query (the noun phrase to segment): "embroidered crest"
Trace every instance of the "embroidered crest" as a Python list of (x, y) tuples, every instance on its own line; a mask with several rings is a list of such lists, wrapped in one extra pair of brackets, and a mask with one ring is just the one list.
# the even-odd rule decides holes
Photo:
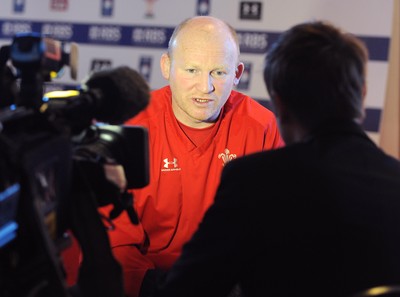
[(237, 155), (235, 154), (230, 154), (230, 151), (227, 147), (224, 151), (224, 153), (220, 153), (218, 156), (219, 159), (222, 159), (223, 163), (223, 166), (229, 162), (230, 161), (237, 158)]

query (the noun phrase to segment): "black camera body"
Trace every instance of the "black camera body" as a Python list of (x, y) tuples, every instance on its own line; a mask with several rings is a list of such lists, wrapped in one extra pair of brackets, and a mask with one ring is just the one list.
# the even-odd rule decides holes
[[(0, 118), (3, 125), (0, 142), (2, 147), (1, 157), (2, 167), (7, 170), (9, 176), (2, 176), (2, 193), (4, 197), (0, 207), (0, 216), (7, 214), (7, 220), (1, 222), (0, 229), (9, 231), (3, 234), (3, 240), (0, 252), (2, 266), (0, 286), (2, 296), (27, 296), (42, 286), (47, 282), (47, 292), (54, 292), (60, 297), (66, 289), (63, 278), (62, 264), (58, 258), (59, 252), (69, 245), (68, 237), (63, 238), (63, 215), (68, 216), (64, 205), (68, 203), (69, 189), (71, 185), (70, 177), (72, 173), (72, 147), (67, 134), (59, 133), (41, 117), (37, 114), (19, 111), (7, 120)], [(6, 226), (15, 226), (11, 230)]]
[[(108, 162), (123, 165), (129, 188), (141, 188), (149, 183), (148, 138), (147, 129), (137, 126), (126, 126), (121, 124), (145, 107), (148, 101), (148, 85), (136, 72), (125, 67), (93, 75), (86, 84), (93, 89), (81, 90), (76, 96), (61, 98), (48, 102), (43, 102), (43, 83), (51, 79), (50, 73), (59, 71), (69, 60), (68, 54), (64, 53), (61, 45), (35, 33), (16, 35), (12, 45), (0, 50), (0, 76), (1, 80), (0, 99), (2, 108), (0, 114), (0, 295), (5, 297), (28, 296), (40, 297), (51, 296), (123, 296), (122, 276), (119, 265), (112, 256), (106, 232), (97, 211), (98, 205), (112, 204), (122, 210), (119, 200), (120, 189), (107, 180), (103, 171), (103, 165)], [(83, 253), (83, 261), (77, 285), (72, 288), (67, 286), (60, 254), (72, 241), (66, 234), (71, 229), (78, 240)], [(127, 115), (124, 107), (119, 125), (115, 124), (119, 115), (111, 114), (112, 124), (95, 124), (97, 115), (108, 116), (104, 108), (119, 103), (134, 110)], [(121, 76), (128, 85), (121, 88), (113, 78)], [(126, 101), (125, 97), (130, 97), (140, 94), (138, 101)], [(110, 103), (110, 95), (115, 93), (120, 101)], [(96, 187), (101, 186), (111, 190), (107, 192), (96, 191)], [(10, 59), (17, 72), (13, 71), (6, 64)], [(133, 94), (121, 89), (136, 90)], [(92, 86), (103, 85), (105, 89)]]

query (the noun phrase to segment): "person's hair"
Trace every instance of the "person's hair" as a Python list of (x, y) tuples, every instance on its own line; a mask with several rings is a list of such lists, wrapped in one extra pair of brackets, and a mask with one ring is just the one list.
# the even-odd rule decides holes
[(348, 33), (343, 32), (333, 25), (323, 21), (313, 21), (296, 25), (282, 34), (267, 53), (264, 68), (264, 82), (273, 101), (276, 94), (286, 108), (290, 110), (302, 124), (311, 129), (315, 128), (322, 122), (334, 119), (342, 121), (363, 119), (363, 93), (365, 89), (366, 64), (368, 60), (368, 52), (366, 47), (360, 39)]
[[(172, 56), (172, 45), (181, 30), (193, 20), (197, 18), (208, 17), (208, 18), (212, 18), (214, 17), (204, 16), (197, 16), (195, 17), (188, 18), (184, 20), (179, 24), (176, 26), (169, 40), (168, 47), (168, 54), (171, 58)], [(214, 19), (218, 20), (224, 24), (228, 29), (229, 30), (236, 45), (238, 50), (238, 54), (240, 53), (239, 40), (236, 30), (228, 23), (222, 20), (214, 18)]]

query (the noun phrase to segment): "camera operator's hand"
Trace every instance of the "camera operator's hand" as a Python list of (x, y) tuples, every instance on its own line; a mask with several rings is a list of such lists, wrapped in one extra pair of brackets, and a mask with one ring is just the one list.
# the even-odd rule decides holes
[(138, 224), (138, 219), (136, 213), (133, 208), (133, 194), (127, 191), (127, 182), (123, 167), (113, 160), (105, 158), (99, 158), (95, 153), (89, 161), (86, 155), (85, 158), (75, 157), (82, 171), (85, 172), (85, 179), (86, 179), (99, 207), (104, 206), (112, 203), (114, 207), (109, 216), (108, 221), (112, 226), (111, 221), (120, 215), (122, 211), (126, 210), (130, 219), (133, 224)]
[(121, 194), (118, 199), (113, 201), (114, 208), (110, 213), (110, 219), (112, 220), (119, 216), (123, 210), (126, 210), (128, 215), (130, 219), (133, 224), (138, 224), (138, 219), (136, 214), (133, 208), (133, 194), (127, 191), (127, 181), (124, 170), (122, 165), (113, 163), (105, 163), (103, 166), (105, 176), (107, 180), (118, 188)]
[(116, 164), (104, 164), (103, 167), (105, 175), (107, 179), (108, 180), (114, 184), (119, 188), (121, 193), (123, 193), (126, 189), (127, 185), (127, 181), (124, 170), (122, 165)]

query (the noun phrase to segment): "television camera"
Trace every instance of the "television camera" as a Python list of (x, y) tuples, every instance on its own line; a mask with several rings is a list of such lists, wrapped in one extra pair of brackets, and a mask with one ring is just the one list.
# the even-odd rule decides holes
[[(105, 164), (122, 166), (127, 182), (127, 189), (144, 187), (149, 183), (147, 130), (143, 127), (122, 125), (127, 119), (134, 116), (148, 105), (149, 88), (146, 82), (136, 71), (124, 66), (94, 73), (75, 90), (44, 93), (44, 85), (58, 75), (66, 65), (70, 67), (71, 78), (76, 79), (77, 44), (70, 44), (70, 51), (66, 52), (66, 44), (33, 32), (16, 34), (11, 44), (0, 48), (0, 269), (0, 297), (17, 297), (123, 296), (122, 271), (111, 252), (105, 227), (97, 211), (98, 206), (113, 204), (112, 218), (127, 210), (133, 224), (138, 222), (132, 206), (132, 196), (128, 190), (123, 191), (108, 179), (103, 169)], [(73, 233), (79, 243), (83, 257), (76, 285), (69, 287), (66, 283), (66, 278), (60, 254), (70, 243), (69, 230)]]

